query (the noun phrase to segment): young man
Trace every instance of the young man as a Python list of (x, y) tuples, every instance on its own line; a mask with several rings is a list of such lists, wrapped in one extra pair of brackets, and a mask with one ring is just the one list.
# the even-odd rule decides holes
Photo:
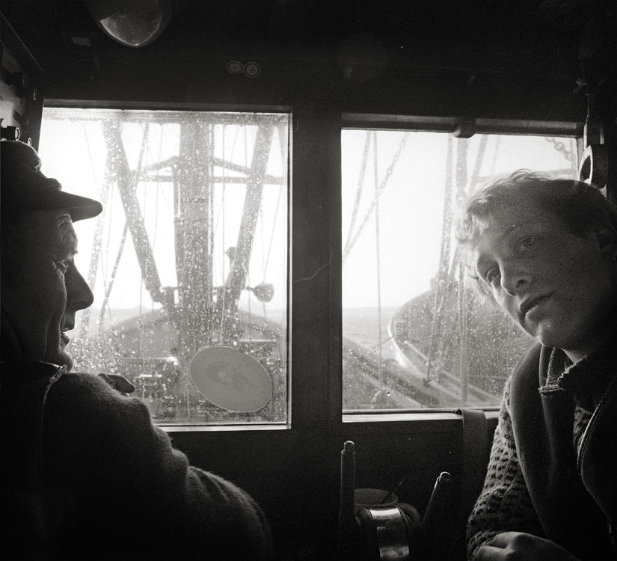
[(101, 203), (61, 191), (60, 183), (41, 174), (38, 154), (25, 143), (2, 141), (1, 145), (2, 321), (1, 328), (0, 427), (2, 530), (0, 540), (1, 559), (121, 560), (268, 559), (271, 554), (269, 529), (261, 509), (247, 494), (222, 478), (188, 465), (187, 457), (172, 447), (166, 434), (152, 424), (147, 407), (137, 399), (126, 397), (96, 375), (68, 373), (72, 365), (65, 348), (69, 339), (65, 333), (74, 327), (75, 313), (91, 304), (94, 296), (72, 262), (78, 243), (72, 223), (101, 213)]
[(471, 560), (603, 560), (615, 558), (614, 531), (617, 515), (617, 209), (595, 188), (579, 181), (552, 180), (540, 174), (519, 171), (473, 195), (466, 203), (458, 240), (469, 249), (472, 270), (481, 286), (514, 322), (537, 340), (506, 384), (485, 483), (468, 523), (468, 552)]

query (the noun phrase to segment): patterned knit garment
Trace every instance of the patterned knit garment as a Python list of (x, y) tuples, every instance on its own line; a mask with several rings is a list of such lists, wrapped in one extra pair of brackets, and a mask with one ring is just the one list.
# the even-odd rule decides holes
[[(532, 504), (518, 460), (514, 439), (510, 411), (510, 379), (507, 380), (484, 485), (468, 522), (468, 555), (472, 560), (478, 547), (490, 541), (497, 533), (509, 531), (527, 532), (539, 536), (543, 536), (541, 525)], [(578, 456), (584, 433), (594, 410), (607, 388), (613, 373), (612, 368), (605, 368), (601, 356), (593, 355), (574, 365), (570, 364), (561, 351), (553, 350), (545, 387), (539, 389), (542, 394), (554, 391), (566, 392), (576, 404), (572, 421), (573, 446)]]

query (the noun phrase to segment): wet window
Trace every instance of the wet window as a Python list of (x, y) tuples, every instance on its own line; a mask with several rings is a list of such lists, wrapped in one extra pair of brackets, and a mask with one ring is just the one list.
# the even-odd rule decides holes
[(472, 407), (498, 406), (506, 377), (532, 340), (509, 321), (488, 299), (481, 297), (465, 279), (461, 255), (453, 236), (456, 206), (468, 195), (495, 175), (507, 174), (521, 168), (547, 172), (557, 177), (577, 177), (577, 144), (575, 138), (477, 134), (468, 139), (456, 138), (450, 134), (431, 132), (344, 129), (342, 133), (343, 387), (343, 407), (345, 411)]
[(74, 360), (74, 371), (123, 375), (133, 383), (136, 395), (145, 401), (156, 421), (165, 424), (287, 423), (287, 361), (288, 150), (288, 114), (161, 111), (137, 111), (49, 108), (44, 111), (40, 149), (44, 173), (61, 181), (65, 190), (102, 201), (105, 211), (97, 218), (76, 223), (79, 245), (76, 264), (94, 292), (94, 306), (80, 313), (68, 349)]

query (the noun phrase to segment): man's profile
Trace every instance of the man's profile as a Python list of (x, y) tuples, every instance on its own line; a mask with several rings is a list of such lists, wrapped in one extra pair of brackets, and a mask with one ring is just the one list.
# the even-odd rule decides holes
[(99, 202), (62, 191), (60, 183), (41, 174), (39, 157), (33, 148), (21, 142), (1, 141), (1, 167), (2, 303), (0, 413), (1, 487), (3, 520), (0, 550), (3, 559), (59, 559), (66, 560), (269, 559), (271, 552), (269, 529), (262, 510), (247, 493), (218, 476), (189, 465), (186, 456), (172, 447), (168, 436), (152, 423), (147, 407), (139, 400), (124, 394), (132, 389), (112, 378), (71, 372), (72, 362), (67, 350), (76, 312), (93, 304), (93, 295), (73, 261), (79, 245), (72, 222), (96, 216), (103, 210)]

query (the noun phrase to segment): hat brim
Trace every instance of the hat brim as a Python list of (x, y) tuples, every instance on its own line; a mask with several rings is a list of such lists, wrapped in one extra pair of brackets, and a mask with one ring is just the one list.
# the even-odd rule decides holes
[(62, 191), (62, 185), (55, 179), (46, 177), (40, 170), (41, 162), (37, 153), (30, 145), (17, 141), (4, 141), (0, 142), (1, 152), (1, 161), (0, 165), (1, 179), (1, 202), (3, 216), (6, 211), (35, 210), (66, 210), (74, 221), (95, 217), (102, 212), (102, 206), (100, 202), (89, 198)]
[(102, 212), (103, 208), (101, 203), (95, 200), (70, 193), (62, 191), (43, 190), (43, 191), (36, 193), (36, 197), (24, 197), (19, 201), (14, 201), (12, 205), (9, 201), (3, 201), (4, 204), (9, 207), (13, 206), (23, 210), (66, 210), (70, 215), (73, 222), (94, 217), (98, 215)]

